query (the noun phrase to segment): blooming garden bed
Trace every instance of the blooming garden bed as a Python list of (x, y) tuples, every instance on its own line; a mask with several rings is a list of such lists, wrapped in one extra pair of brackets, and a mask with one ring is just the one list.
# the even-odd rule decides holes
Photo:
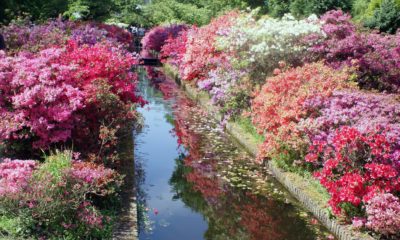
[(350, 16), (340, 11), (331, 11), (319, 18), (314, 16), (299, 21), (288, 15), (281, 19), (274, 19), (267, 17), (255, 18), (254, 13), (232, 12), (213, 20), (210, 24), (202, 27), (192, 27), (170, 36), (161, 47), (161, 57), (178, 71), (180, 79), (186, 84), (207, 92), (222, 116), (222, 122), (248, 117), (264, 140), (260, 147), (257, 158), (260, 164), (271, 159), (281, 169), (295, 173), (299, 176), (313, 176), (329, 194), (329, 212), (341, 222), (352, 224), (353, 228), (368, 232), (375, 238), (397, 239), (399, 235), (399, 176), (400, 130), (399, 112), (399, 68), (400, 40), (399, 35), (388, 35), (365, 31), (352, 23)]
[[(146, 103), (136, 94), (137, 75), (131, 71), (132, 65), (137, 62), (136, 55), (130, 52), (132, 37), (130, 33), (117, 27), (89, 22), (74, 22), (55, 20), (38, 25), (30, 23), (13, 23), (0, 29), (6, 40), (8, 48), (6, 52), (0, 50), (0, 146), (2, 151), (0, 155), (0, 235), (8, 238), (73, 239), (108, 239), (112, 237), (112, 229), (118, 207), (118, 197), (123, 178), (118, 172), (120, 158), (117, 151), (118, 139), (127, 127), (127, 122), (135, 123), (137, 116), (136, 107)], [(37, 159), (35, 160), (15, 160), (20, 159)]]

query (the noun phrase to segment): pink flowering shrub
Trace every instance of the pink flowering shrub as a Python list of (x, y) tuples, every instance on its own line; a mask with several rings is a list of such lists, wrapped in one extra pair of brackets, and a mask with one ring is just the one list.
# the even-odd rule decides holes
[(187, 40), (188, 30), (183, 30), (175, 37), (171, 36), (166, 40), (164, 45), (162, 47), (160, 57), (163, 62), (167, 62), (177, 67), (178, 67), (182, 64), (182, 60), (186, 52), (186, 46)]
[(21, 51), (37, 52), (49, 48), (64, 46), (70, 38), (72, 39), (81, 45), (86, 44), (93, 45), (99, 42), (106, 41), (110, 43), (130, 48), (133, 43), (133, 35), (124, 29), (116, 26), (92, 22), (79, 22), (63, 21), (59, 19), (41, 24), (35, 24), (27, 21), (25, 24), (12, 24), (0, 28), (0, 31), (4, 36), (8, 50), (12, 53), (17, 53)]
[(36, 161), (30, 160), (16, 160), (4, 159), (0, 164), (0, 196), (8, 194), (15, 194), (24, 190), (28, 186), (28, 182), (34, 170), (38, 164)]
[(390, 193), (380, 194), (369, 200), (366, 206), (367, 219), (366, 226), (368, 228), (385, 235), (393, 235), (399, 233), (400, 225), (400, 202), (399, 198)]
[[(84, 236), (95, 239), (110, 237), (106, 227), (110, 225), (110, 218), (102, 212), (103, 208), (113, 201), (121, 184), (121, 178), (114, 170), (108, 169), (100, 165), (88, 164), (73, 160), (71, 152), (58, 152), (57, 154), (47, 157), (45, 163), (41, 164), (34, 161), (8, 160), (0, 165), (0, 184), (2, 188), (12, 181), (19, 191), (1, 191), (0, 196), (0, 202), (2, 209), (0, 215), (3, 219), (8, 218), (12, 219), (20, 217), (26, 218), (22, 221), (17, 221), (18, 225), (13, 227), (21, 231), (15, 231), (11, 237), (20, 238), (30, 236), (32, 230), (42, 238), (63, 238), (68, 235), (74, 239)], [(13, 167), (15, 171), (9, 172)], [(17, 173), (21, 177), (16, 177)], [(97, 204), (101, 201), (101, 205)]]
[[(30, 54), (21, 54), (15, 57), (11, 57), (1, 56), (0, 69), (0, 90), (2, 94), (0, 102), (0, 113), (2, 117), (0, 121), (0, 139), (10, 141), (17, 139), (36, 138), (33, 142), (34, 147), (46, 147), (49, 143), (65, 141), (70, 137), (75, 119), (73, 113), (83, 108), (85, 94), (77, 87), (73, 78), (73, 74), (74, 70), (73, 66), (56, 64), (61, 57), (62, 49), (48, 49), (40, 52), (37, 56)], [(30, 131), (23, 131), (27, 129)]]
[(133, 105), (137, 104), (141, 105), (145, 102), (135, 93), (136, 85), (136, 76), (129, 70), (136, 60), (132, 55), (119, 48), (107, 43), (99, 43), (95, 45), (80, 47), (72, 40), (65, 49), (52, 48), (44, 50), (36, 54), (20, 54), (14, 57), (7, 57), (1, 54), (0, 71), (0, 113), (2, 117), (0, 121), (0, 141), (12, 142), (16, 140), (31, 140), (34, 148), (48, 148), (51, 144), (65, 142), (73, 137), (78, 143), (98, 137), (101, 124), (115, 123), (114, 127), (127, 119), (134, 119), (136, 115)]
[[(400, 143), (400, 105), (395, 95), (369, 93), (358, 91), (335, 91), (331, 97), (323, 99), (318, 97), (310, 98), (303, 105), (307, 112), (305, 116), (299, 123), (297, 127), (298, 131), (303, 132), (310, 142), (319, 142), (331, 144), (337, 129), (343, 126), (350, 126), (356, 129), (362, 133), (368, 133), (371, 129), (382, 128), (386, 129), (385, 133), (387, 138), (393, 139), (393, 143)], [(395, 165), (400, 167), (400, 150), (400, 144), (396, 144), (391, 155)], [(315, 156), (313, 149), (309, 149), (308, 158)]]
[(77, 25), (73, 22), (56, 20), (54, 21), (50, 21), (43, 24), (37, 25), (30, 22), (26, 22), (25, 24), (11, 24), (7, 26), (2, 27), (0, 31), (3, 35), (5, 39), (7, 48), (12, 53), (17, 53), (21, 51), (37, 52), (45, 49), (64, 45), (69, 37), (67, 33), (73, 29)]
[(201, 80), (207, 77), (209, 71), (216, 68), (220, 64), (227, 60), (225, 53), (217, 49), (215, 44), (218, 36), (226, 29), (233, 25), (235, 19), (239, 16), (238, 12), (233, 11), (212, 20), (210, 24), (200, 28), (194, 27), (188, 30), (187, 36), (186, 51), (179, 69), (180, 75), (183, 80), (190, 81), (197, 79), (197, 80)]
[(339, 89), (349, 86), (348, 82), (349, 74), (345, 71), (340, 72), (328, 67), (321, 63), (314, 63), (312, 64), (307, 64), (303, 67), (290, 69), (274, 77), (267, 78), (266, 82), (260, 90), (255, 92), (255, 97), (252, 103), (252, 113), (251, 111), (252, 120), (260, 134), (264, 135), (266, 139), (260, 150), (260, 157), (270, 157), (280, 152), (280, 146), (284, 143), (289, 145), (295, 149), (301, 149), (302, 143), (297, 140), (301, 139), (296, 127), (298, 123), (306, 113), (306, 109), (302, 106), (308, 99), (318, 97), (322, 99), (326, 98), (332, 95), (333, 91)]

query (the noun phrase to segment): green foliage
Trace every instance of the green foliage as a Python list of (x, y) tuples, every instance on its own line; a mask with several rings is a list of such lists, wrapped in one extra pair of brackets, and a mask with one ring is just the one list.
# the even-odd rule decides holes
[(366, 14), (367, 16), (367, 11), (369, 7), (371, 0), (354, 0), (353, 2), (352, 11), (352, 15), (355, 17), (353, 18), (360, 21), (365, 20)]
[(94, 1), (90, 0), (68, 0), (68, 10), (63, 14), (72, 19), (103, 19), (107, 18), (114, 8), (115, 4), (113, 0), (98, 0)]
[(346, 12), (350, 10), (352, 5), (352, 1), (350, 0), (293, 0), (290, 5), (290, 10), (293, 15), (299, 17), (306, 17), (312, 14), (315, 14), (320, 15), (330, 10), (335, 9), (341, 9)]
[(43, 20), (56, 17), (60, 14), (67, 10), (68, 4), (67, 0), (3, 0), (1, 4), (0, 11), (0, 22), (8, 22), (18, 16), (27, 15), (31, 16), (32, 20)]
[(187, 3), (182, 3), (175, 0), (159, 0), (154, 2), (150, 5), (146, 6), (143, 11), (145, 16), (149, 20), (152, 25), (158, 25), (166, 23), (176, 23), (185, 22), (183, 23), (202, 25), (208, 23), (212, 16), (212, 12), (204, 8), (201, 8), (195, 5)]
[(42, 180), (47, 174), (51, 175), (53, 179), (58, 180), (56, 181), (60, 180), (63, 174), (63, 171), (71, 167), (72, 152), (70, 151), (66, 151), (62, 152), (57, 150), (56, 152), (48, 156), (44, 157), (45, 161), (36, 172), (36, 176), (38, 180)]
[(267, 4), (267, 8), (269, 15), (270, 15), (274, 17), (282, 17), (285, 13), (289, 13), (290, 11), (290, 6), (291, 0), (268, 0), (266, 4)]
[(373, 16), (365, 21), (365, 26), (378, 29), (382, 32), (386, 32), (394, 34), (400, 26), (400, 2), (393, 0), (383, 0), (379, 7), (374, 10)]
[(312, 14), (320, 15), (330, 10), (335, 9), (341, 9), (345, 11), (350, 11), (352, 4), (352, 0), (268, 0), (267, 3), (268, 12), (271, 16), (276, 17), (280, 17), (289, 12), (293, 14), (294, 16), (302, 18), (303, 17), (307, 17)]

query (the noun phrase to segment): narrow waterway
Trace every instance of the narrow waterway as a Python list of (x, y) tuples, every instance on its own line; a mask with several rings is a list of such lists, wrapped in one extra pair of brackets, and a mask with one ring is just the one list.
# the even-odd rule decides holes
[(248, 239), (263, 240), (296, 239), (300, 240), (327, 239), (329, 235), (309, 213), (303, 210), (277, 182), (256, 164), (252, 163), (252, 157), (234, 143), (223, 131), (223, 127), (214, 121), (183, 93), (175, 83), (157, 72), (151, 71), (149, 75), (141, 72), (140, 90), (149, 104), (140, 111), (144, 118), (144, 126), (135, 139), (135, 152), (139, 225), (139, 240), (244, 240)]

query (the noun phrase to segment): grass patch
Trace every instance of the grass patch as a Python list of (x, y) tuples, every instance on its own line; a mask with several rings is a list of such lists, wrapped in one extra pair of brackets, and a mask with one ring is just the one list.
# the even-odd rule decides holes
[(256, 143), (263, 143), (265, 140), (264, 136), (263, 136), (259, 134), (258, 133), (250, 118), (249, 117), (245, 117), (239, 116), (234, 121), (237, 125), (243, 129), (243, 131), (247, 133), (252, 136)]

